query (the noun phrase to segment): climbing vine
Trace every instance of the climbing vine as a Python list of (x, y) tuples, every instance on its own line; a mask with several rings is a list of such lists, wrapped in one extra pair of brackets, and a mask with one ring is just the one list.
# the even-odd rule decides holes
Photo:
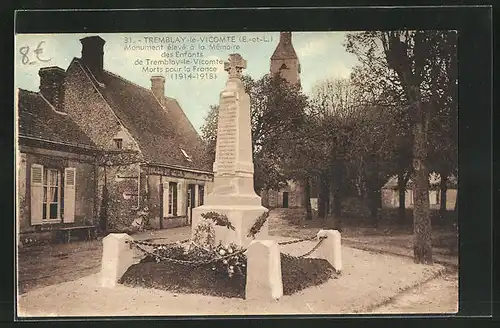
[(103, 167), (123, 166), (141, 163), (143, 160), (141, 155), (138, 151), (130, 150), (125, 150), (113, 151), (107, 150), (109, 151), (101, 151), (96, 157), (96, 165)]
[(129, 231), (125, 229), (136, 229), (141, 230), (148, 227), (149, 223), (149, 210), (145, 207), (141, 209), (136, 209), (124, 210), (122, 193), (117, 190), (115, 184), (108, 185), (108, 174), (112, 175), (121, 168), (143, 163), (143, 158), (139, 151), (123, 149), (125, 150), (102, 150), (96, 155), (95, 164), (99, 167), (104, 169), (104, 182), (101, 199), (99, 218), (99, 222), (101, 229), (105, 233), (109, 231)]

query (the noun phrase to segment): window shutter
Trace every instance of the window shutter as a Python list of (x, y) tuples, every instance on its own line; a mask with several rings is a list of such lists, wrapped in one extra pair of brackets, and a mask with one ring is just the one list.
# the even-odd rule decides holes
[(162, 217), (166, 217), (168, 216), (169, 204), (169, 182), (165, 182), (162, 186), (163, 192), (162, 203), (163, 201), (163, 210)]
[(30, 208), (31, 216), (31, 225), (38, 225), (42, 224), (43, 208), (43, 195), (44, 197), (43, 188), (43, 166), (38, 164), (33, 164), (31, 167), (31, 177), (30, 186), (31, 196), (30, 194), (31, 204)]
[(64, 206), (63, 223), (73, 223), (75, 218), (75, 196), (76, 174), (76, 168), (66, 168), (64, 172), (65, 173), (64, 186)]
[(177, 214), (178, 216), (182, 216), (185, 215), (185, 211), (183, 206), (183, 202), (184, 196), (182, 185), (183, 184), (179, 183), (177, 185)]

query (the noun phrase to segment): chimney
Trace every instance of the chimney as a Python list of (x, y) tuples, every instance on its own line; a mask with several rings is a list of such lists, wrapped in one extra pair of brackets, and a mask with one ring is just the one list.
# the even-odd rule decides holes
[(40, 92), (43, 96), (46, 99), (54, 106), (57, 111), (63, 111), (64, 105), (64, 80), (66, 76), (66, 72), (62, 68), (53, 66), (55, 67), (47, 67), (39, 69), (40, 83)]
[(151, 90), (162, 106), (164, 106), (165, 100), (165, 77), (163, 76), (152, 76), (151, 79)]
[(82, 44), (81, 58), (83, 63), (87, 66), (98, 81), (101, 81), (102, 76), (103, 72), (103, 57), (104, 53), (103, 49), (105, 42), (101, 37), (97, 36), (92, 36), (79, 39)]

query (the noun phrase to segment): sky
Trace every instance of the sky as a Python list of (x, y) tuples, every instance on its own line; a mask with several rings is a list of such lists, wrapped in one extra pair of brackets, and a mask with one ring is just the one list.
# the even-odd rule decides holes
[[(231, 53), (239, 53), (247, 62), (247, 68), (243, 71), (257, 80), (269, 72), (270, 58), (279, 41), (279, 32), (238, 32), (236, 33), (128, 33), (98, 34), (106, 42), (104, 46), (104, 69), (146, 88), (151, 86), (150, 78), (154, 75), (162, 75), (166, 78), (165, 95), (177, 99), (186, 114), (195, 127), (199, 132), (210, 106), (218, 103), (220, 93), (224, 87), (227, 77), (223, 64)], [(71, 34), (18, 34), (15, 38), (15, 87), (38, 92), (39, 86), (38, 70), (43, 67), (56, 66), (66, 69), (74, 57), (81, 57), (81, 38), (97, 34)], [(346, 52), (344, 46), (345, 32), (292, 32), (292, 41), (301, 65), (301, 81), (304, 92), (310, 94), (315, 84), (326, 79), (348, 77), (357, 60), (355, 56)], [(181, 62), (187, 59), (191, 62)], [(179, 71), (173, 73), (173, 68)]]

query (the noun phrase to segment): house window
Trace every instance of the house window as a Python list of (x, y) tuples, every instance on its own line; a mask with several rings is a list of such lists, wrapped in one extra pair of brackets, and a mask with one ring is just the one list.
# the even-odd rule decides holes
[(177, 216), (177, 183), (173, 182), (170, 182), (169, 185), (168, 210), (168, 214), (170, 215)]
[(204, 203), (204, 186), (202, 185), (200, 185), (198, 191), (199, 195), (198, 196), (198, 202), (197, 206), (202, 206)]
[(75, 216), (75, 202), (76, 168), (69, 167), (64, 169), (64, 176), (62, 170), (51, 168), (47, 168), (39, 164), (32, 164), (31, 169), (30, 192), (30, 213), (32, 225), (40, 225), (46, 223), (53, 223), (60, 222), (62, 218), (63, 223), (73, 223)]
[(59, 219), (59, 211), (61, 204), (61, 186), (60, 171), (53, 169), (44, 169), (43, 188), (43, 201), (42, 216), (42, 220), (55, 220)]
[(114, 139), (115, 147), (117, 149), (122, 149), (123, 145), (123, 140), (121, 139)]

